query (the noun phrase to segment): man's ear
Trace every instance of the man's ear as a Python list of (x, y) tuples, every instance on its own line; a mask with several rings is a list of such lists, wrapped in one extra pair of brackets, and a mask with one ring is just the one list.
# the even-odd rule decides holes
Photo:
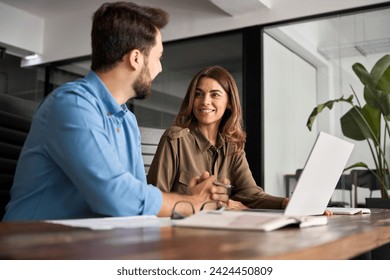
[(143, 55), (140, 50), (136, 49), (133, 49), (133, 50), (129, 52), (128, 56), (127, 60), (128, 59), (130, 66), (131, 67), (135, 70), (141, 69), (143, 65), (143, 59), (144, 59)]

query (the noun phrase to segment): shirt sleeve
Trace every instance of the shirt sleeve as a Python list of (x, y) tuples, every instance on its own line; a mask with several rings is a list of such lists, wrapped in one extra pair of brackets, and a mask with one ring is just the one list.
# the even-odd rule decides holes
[(241, 153), (235, 156), (234, 169), (236, 174), (235, 179), (232, 183), (235, 187), (235, 191), (231, 197), (231, 199), (236, 200), (241, 202), (248, 207), (253, 208), (262, 208), (277, 209), (281, 208), (281, 203), (284, 198), (270, 195), (265, 192), (262, 188), (257, 185), (254, 179), (250, 170), (249, 165), (246, 158), (245, 152), (241, 152)]
[[(158, 189), (143, 182), (122, 166), (118, 157), (118, 153), (110, 142), (112, 140), (108, 135), (104, 118), (105, 113), (98, 105), (94, 98), (87, 93), (79, 94), (72, 92), (65, 92), (56, 96), (48, 116), (49, 121), (46, 129), (47, 139), (45, 147), (47, 156), (53, 160), (67, 176), (64, 180), (71, 180), (78, 190), (82, 194), (90, 208), (96, 213), (106, 216), (153, 215), (158, 213), (162, 204), (162, 194)], [(61, 174), (52, 174), (56, 176), (61, 176)]]
[(174, 181), (177, 175), (176, 169), (178, 171), (177, 163), (178, 165), (177, 157), (177, 153), (176, 153), (171, 139), (168, 135), (168, 129), (162, 136), (159, 143), (154, 157), (148, 172), (147, 177), (148, 183), (159, 187), (162, 191), (169, 192), (172, 190), (172, 186), (174, 185)]

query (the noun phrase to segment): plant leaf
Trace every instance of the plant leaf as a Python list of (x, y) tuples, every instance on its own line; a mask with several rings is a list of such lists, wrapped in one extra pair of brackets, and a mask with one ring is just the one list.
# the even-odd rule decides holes
[(307, 121), (307, 123), (306, 125), (310, 131), (311, 131), (313, 124), (317, 115), (321, 113), (325, 108), (328, 108), (330, 111), (333, 107), (333, 104), (337, 102), (346, 102), (352, 105), (353, 105), (352, 99), (353, 101), (353, 95), (351, 95), (346, 99), (343, 98), (345, 97), (338, 98), (340, 99), (331, 100), (321, 104), (314, 108)]
[(381, 90), (374, 89), (370, 89), (366, 87), (364, 90), (364, 97), (367, 103), (368, 104), (372, 107), (379, 109), (383, 115), (386, 119), (390, 119), (390, 93), (386, 93)]
[(390, 55), (386, 55), (380, 59), (374, 66), (371, 72), (371, 76), (376, 86), (378, 97), (380, 101), (380, 109), (385, 118), (389, 121), (390, 119)]
[(355, 163), (349, 166), (344, 169), (344, 172), (351, 169), (358, 167), (360, 167), (364, 168), (369, 169), (368, 165), (366, 163), (362, 162), (358, 162), (356, 163)]
[(364, 86), (372, 88), (376, 87), (375, 86), (374, 82), (370, 75), (370, 74), (366, 69), (361, 63), (354, 63), (352, 67), (353, 70), (360, 80)]
[(376, 147), (377, 146), (380, 133), (380, 111), (366, 104), (363, 108), (356, 106), (352, 108), (345, 114), (341, 117), (340, 121), (343, 134), (347, 137), (359, 141), (368, 139), (372, 139)]
[(390, 55), (388, 54), (387, 54), (377, 61), (373, 68), (372, 67), (371, 73), (370, 75), (374, 83), (377, 87), (379, 89), (381, 89), (386, 92), (390, 94)]
[(390, 121), (390, 55), (384, 55), (381, 59), (377, 61), (370, 73), (368, 73), (364, 66), (359, 63), (355, 63), (352, 68), (363, 84), (365, 86), (364, 91), (364, 98), (369, 105), (380, 110), (385, 118)]

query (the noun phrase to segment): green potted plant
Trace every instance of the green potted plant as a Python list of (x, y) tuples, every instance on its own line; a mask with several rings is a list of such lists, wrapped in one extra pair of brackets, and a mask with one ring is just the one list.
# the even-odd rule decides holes
[(364, 86), (364, 96), (365, 104), (361, 103), (352, 87), (352, 93), (348, 98), (342, 97), (338, 99), (328, 101), (315, 107), (308, 119), (307, 126), (310, 131), (316, 118), (325, 108), (331, 110), (334, 104), (342, 102), (350, 105), (351, 109), (341, 117), (340, 121), (343, 134), (348, 138), (359, 141), (367, 141), (375, 164), (375, 169), (369, 168), (367, 164), (360, 162), (354, 164), (346, 168), (346, 170), (358, 167), (370, 170), (378, 183), (381, 193), (381, 198), (389, 199), (389, 165), (386, 156), (386, 146), (390, 138), (390, 130), (389, 126), (390, 116), (390, 56), (389, 53), (378, 60), (369, 73), (362, 64), (356, 63), (351, 67)]

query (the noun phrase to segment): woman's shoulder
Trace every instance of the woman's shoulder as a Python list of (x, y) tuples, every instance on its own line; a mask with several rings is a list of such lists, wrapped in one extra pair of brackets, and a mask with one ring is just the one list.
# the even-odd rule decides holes
[(172, 140), (184, 137), (189, 135), (190, 134), (190, 130), (189, 128), (185, 128), (178, 126), (171, 126), (165, 130), (164, 135)]

